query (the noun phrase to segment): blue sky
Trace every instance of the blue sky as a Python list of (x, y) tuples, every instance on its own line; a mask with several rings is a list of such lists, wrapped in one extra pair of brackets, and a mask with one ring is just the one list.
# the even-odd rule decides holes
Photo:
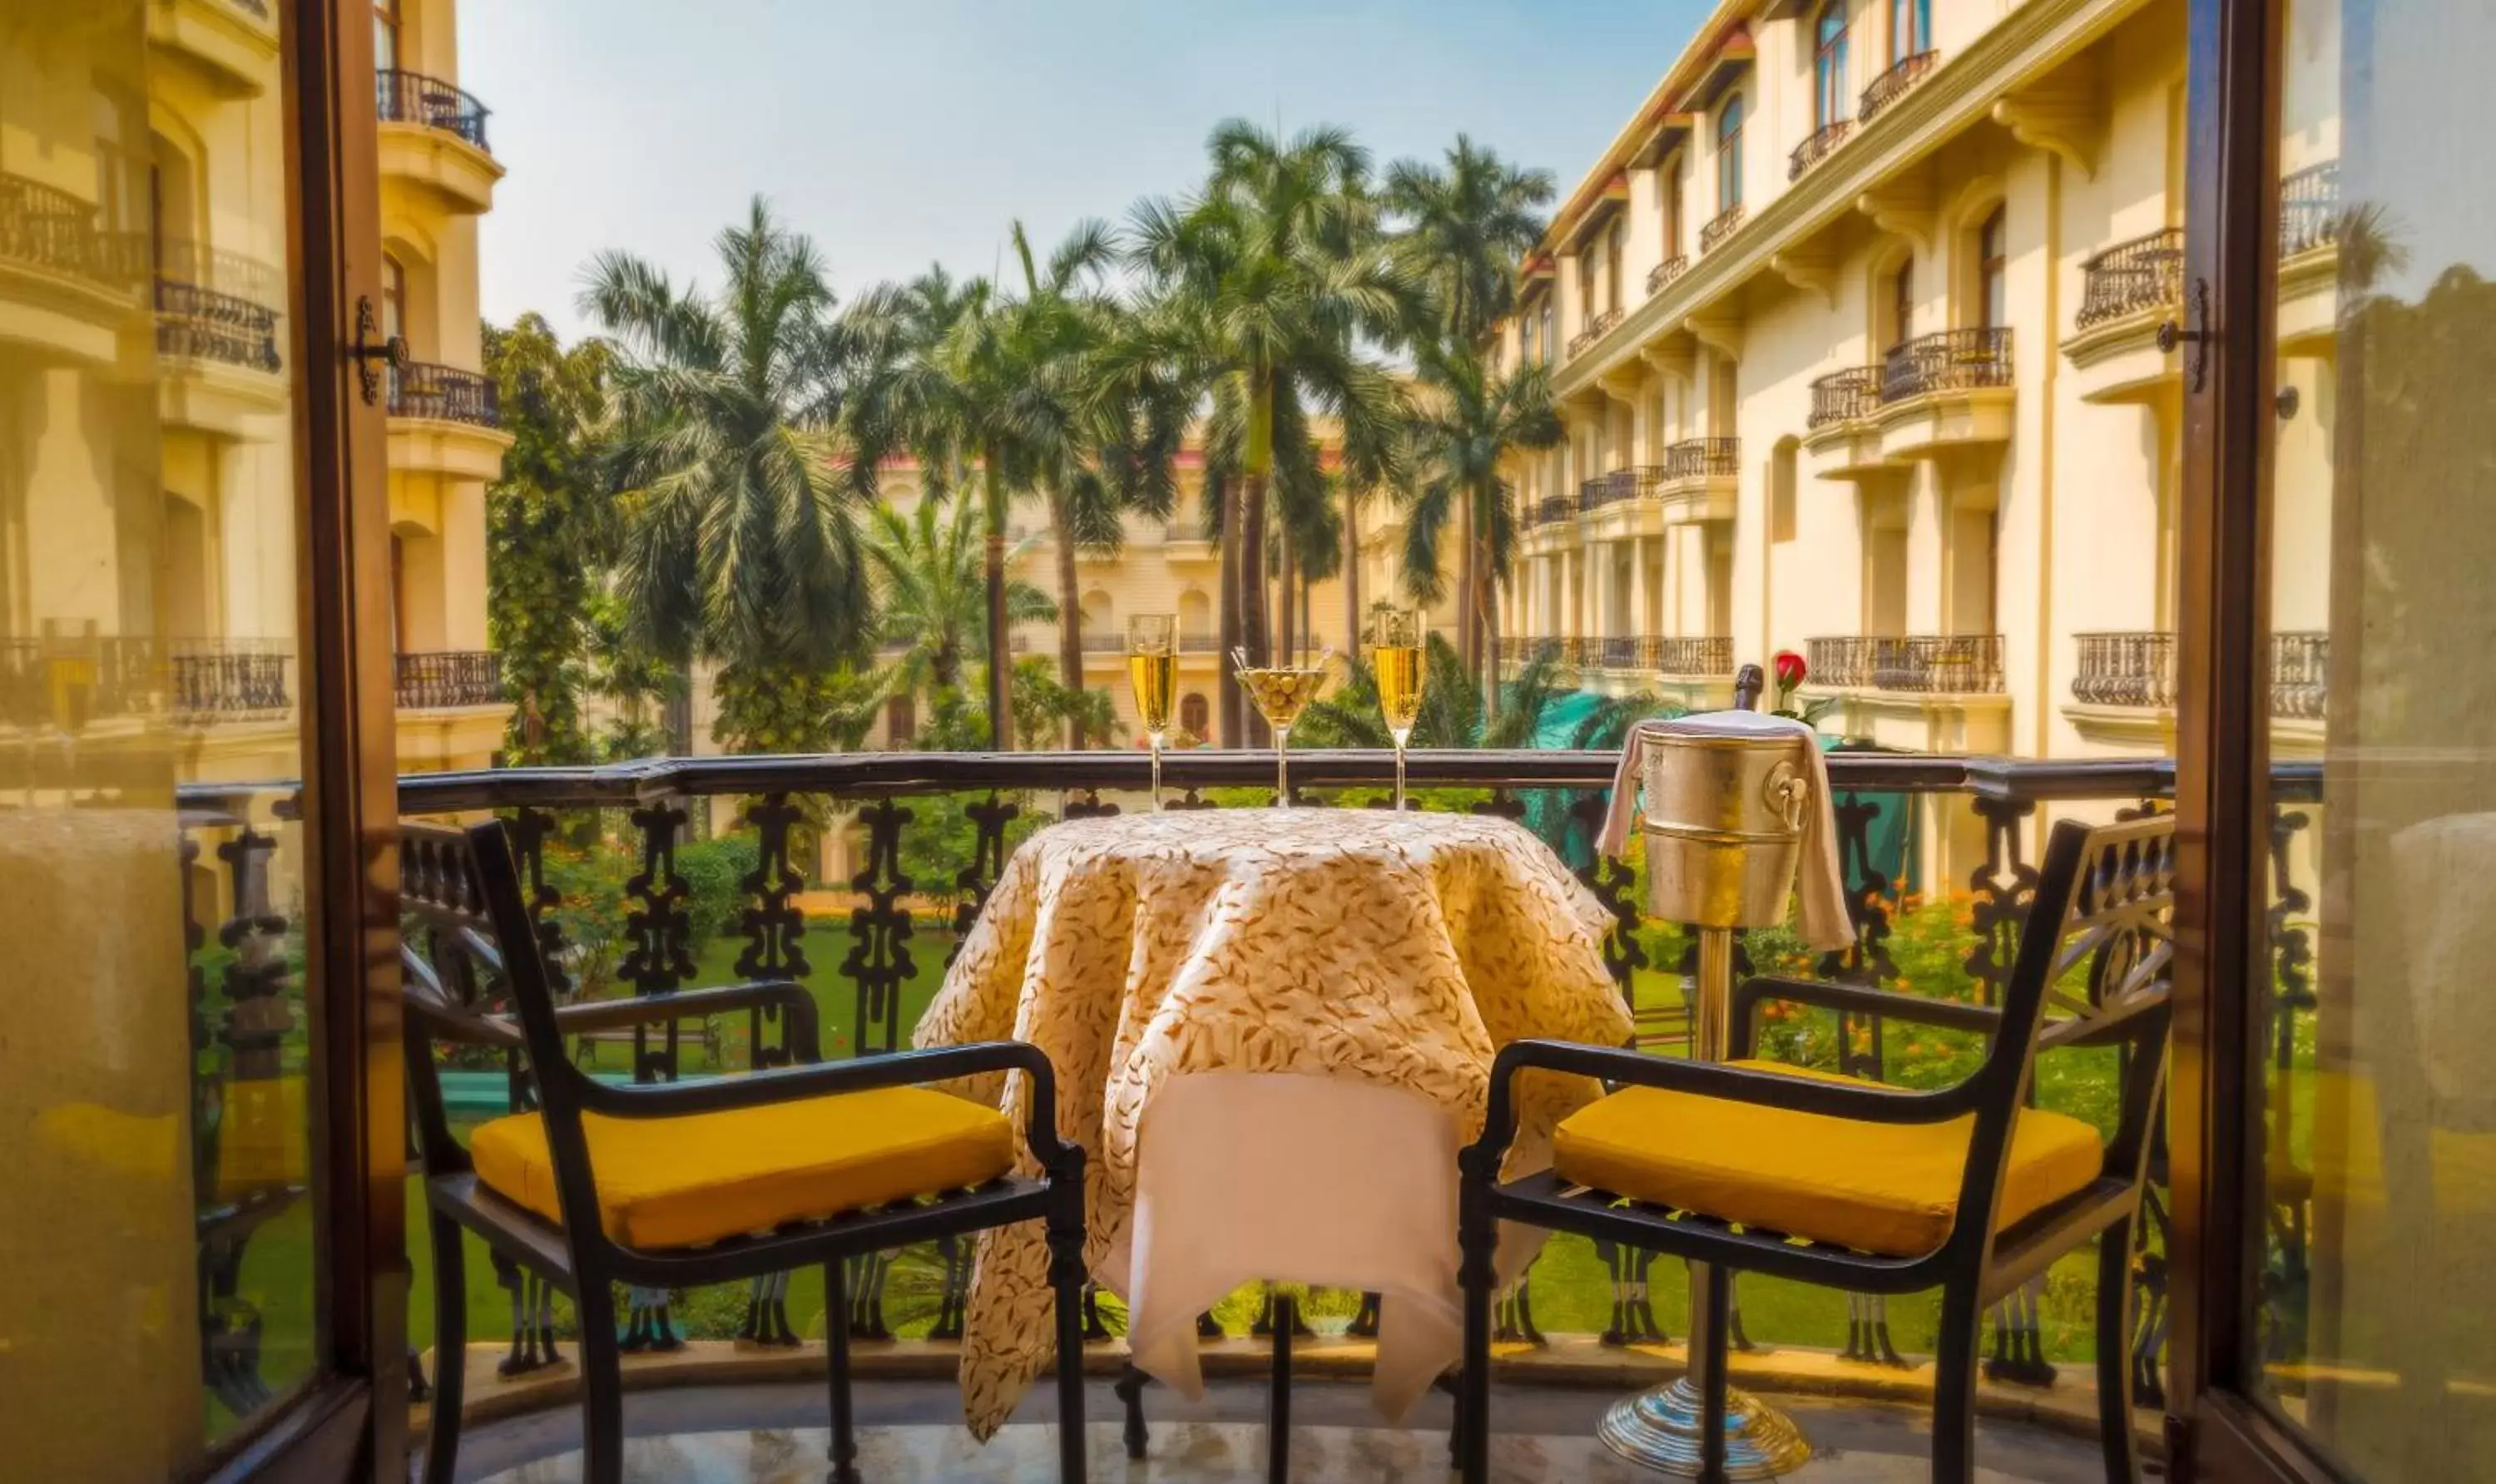
[(1637, 107), (1707, 12), (1706, 0), (473, 0), (459, 8), (461, 81), (492, 109), (492, 146), (510, 170), (483, 226), (483, 312), (496, 322), (538, 308), (568, 336), (581, 328), (573, 305), (581, 264), (598, 250), (619, 246), (709, 280), (711, 236), (760, 191), (826, 251), (842, 295), (940, 261), (955, 272), (991, 272), (1011, 220), (1019, 215), (1044, 246), (1086, 215), (1118, 220), (1139, 195), (1182, 190), (1201, 176), (1203, 138), (1219, 119), (1239, 114), (1292, 128), (1322, 120), (1351, 126), (1380, 160), (1440, 152), (1461, 129), (1515, 160), (1551, 169), (1564, 195)]

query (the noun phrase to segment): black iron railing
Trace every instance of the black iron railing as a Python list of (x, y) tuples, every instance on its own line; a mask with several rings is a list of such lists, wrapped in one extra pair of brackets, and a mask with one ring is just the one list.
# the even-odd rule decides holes
[(1574, 517), (1577, 507), (1568, 496), (1549, 496), (1542, 500), (1537, 508), (1537, 524), (1544, 525), (1568, 522)]
[(1663, 478), (1669, 481), (1736, 476), (1739, 468), (1739, 441), (1734, 438), (1700, 438), (1678, 442), (1667, 448)]
[(1919, 694), (1965, 695), (2000, 694), (2005, 688), (2002, 635), (1947, 635), (1822, 637), (1806, 640), (1806, 656), (1811, 683), (1828, 687)]
[(2287, 258), (2338, 242), (2340, 224), (2339, 162), (2328, 161), (2294, 171), (2282, 179), (2280, 198), (2280, 256)]
[(1882, 399), (1891, 402), (1938, 391), (2008, 386), (2012, 384), (2012, 332), (2008, 326), (1990, 328), (1947, 330), (1920, 336), (1898, 345), (1888, 353), (1883, 370)]
[(1573, 358), (1594, 344), (1621, 323), (1625, 313), (1621, 308), (1615, 307), (1602, 312), (1593, 317), (1580, 331), (1570, 339), (1565, 348), (1564, 358)]
[(1907, 93), (1928, 74), (1938, 62), (1940, 52), (1936, 49), (1929, 49), (1901, 59), (1866, 87), (1860, 98), (1857, 112), (1857, 121), (1868, 125), (1879, 113)]
[(0, 260), (117, 289), (142, 282), (147, 273), (148, 240), (143, 233), (99, 231), (97, 207), (91, 202), (59, 188), (23, 176), (0, 171)]
[(493, 705), (504, 700), (498, 653), (487, 651), (436, 651), (396, 655), (394, 671), (396, 703), (400, 709), (438, 709)]
[(1702, 255), (1715, 249), (1738, 230), (1747, 217), (1744, 205), (1736, 204), (1721, 212), (1702, 227), (1700, 235), (1700, 248)]
[(1816, 131), (1793, 151), (1790, 157), (1789, 180), (1796, 180), (1837, 149), (1851, 135), (1855, 124), (1850, 120), (1838, 120)]
[(167, 671), (171, 710), (178, 717), (202, 723), (285, 713), (292, 705), (286, 674), (292, 659), (292, 647), (283, 641), (223, 638), (175, 640), (171, 644)]
[(1638, 465), (1615, 470), (1607, 475), (1607, 501), (1613, 503), (1656, 496), (1667, 474), (1663, 465)]
[(1588, 511), (1609, 503), (1609, 483), (1606, 477), (1599, 476), (1579, 480), (1577, 488), (1576, 508), (1581, 512)]
[(163, 714), (167, 706), (165, 649), (151, 638), (100, 634), (88, 629), (0, 640), (0, 724), (24, 731), (55, 730), (75, 736), (96, 724)]
[(1645, 663), (1647, 667), (1667, 675), (1703, 677), (1731, 676), (1735, 670), (1733, 643), (1732, 636), (1676, 636), (1652, 639), (1653, 654)]
[(1639, 665), (1641, 639), (1636, 636), (1614, 636), (1603, 637), (1599, 642), (1600, 663), (1604, 667), (1624, 669), (1636, 667)]
[(2075, 327), (2083, 330), (2122, 317), (2174, 306), (2181, 301), (2184, 243), (2182, 228), (2169, 228), (2116, 245), (2085, 261), (2083, 301), (2075, 319)]
[(283, 367), (277, 338), (278, 311), (267, 304), (188, 281), (159, 277), (155, 283), (156, 347), (159, 356), (177, 360), (208, 360), (274, 374)]
[(387, 412), (392, 417), (444, 420), (492, 428), (502, 427), (498, 386), (493, 380), (474, 371), (427, 362), (407, 362), (390, 371)]
[(2110, 632), (2076, 634), (2077, 665), (2071, 690), (2075, 700), (2083, 704), (2133, 707), (2171, 707), (2175, 702), (2175, 634), (2168, 632)]
[(1869, 418), (1879, 408), (1885, 370), (1881, 365), (1850, 368), (1817, 378), (1811, 383), (1812, 404), (1806, 425), (1810, 429)]
[(1689, 258), (1684, 254), (1674, 254), (1665, 259), (1649, 271), (1646, 281), (1647, 294), (1651, 296), (1674, 281), (1686, 271), (1689, 265)]
[(2287, 632), (2270, 635), (2268, 679), (2271, 714), (2278, 718), (2322, 719), (2324, 714), (2329, 664), (2329, 634), (2320, 632)]
[(385, 69), (377, 74), (377, 108), (380, 121), (417, 124), (450, 133), (482, 151), (489, 151), (486, 127), (490, 110), (478, 100), (448, 81), (406, 71)]

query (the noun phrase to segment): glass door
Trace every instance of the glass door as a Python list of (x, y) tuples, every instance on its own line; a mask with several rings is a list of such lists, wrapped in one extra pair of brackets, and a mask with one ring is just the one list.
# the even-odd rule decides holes
[(2478, 126), (2474, 59), (2496, 46), (2496, 12), (2458, 0), (2394, 7), (2357, 0), (2196, 7), (2193, 262), (2180, 328), (2198, 473), (2186, 538), (2187, 695), (2211, 698), (2181, 747), (2179, 803), (2200, 835), (2202, 959), (2183, 991), (2176, 1111), (2194, 1293), (2178, 1317), (2179, 1394), (2190, 1399), (2180, 1439), (2209, 1478), (2353, 1478), (2387, 1484), (2483, 1477), (2496, 1454), (2496, 1082), (2485, 1071), (2496, 1005), (2480, 985), (2496, 936), (2496, 184), (2439, 166)]
[(377, 469), (381, 424), (349, 394), (336, 308), (358, 264), (341, 244), (379, 238), (368, 192), (357, 233), (336, 173), (343, 106), (360, 108), (370, 154), (370, 87), (340, 91), (334, 10), (323, 3), (225, 8), (215, 28), (168, 24), (153, 0), (15, 6), (0, 32), (0, 893), (11, 944), (0, 976), (0, 1263), (16, 1296), (0, 1327), (0, 1475), (133, 1484), (226, 1475), (338, 1479), (389, 1453), (398, 1423), (372, 1397), (405, 1380), (393, 1288), (402, 1125), (394, 1077), (370, 1075), (399, 1054), (367, 1013), (392, 956), (365, 951), (389, 917), (390, 857), (358, 848), (370, 810), (388, 841), (392, 764), (350, 745), (387, 693), (366, 686), (352, 611), (381, 550), (380, 480), (356, 479), (359, 446)]

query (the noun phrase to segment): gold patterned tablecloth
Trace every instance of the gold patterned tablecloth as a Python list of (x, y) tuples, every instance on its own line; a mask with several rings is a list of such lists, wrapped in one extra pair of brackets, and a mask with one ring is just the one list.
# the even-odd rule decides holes
[[(1146, 1103), (1169, 1077), (1202, 1071), (1266, 1071), (1341, 1076), (1404, 1090), (1448, 1109), (1468, 1142), (1481, 1128), (1494, 1048), (1513, 1038), (1547, 1037), (1607, 1045), (1627, 1042), (1632, 1020), (1600, 954), (1607, 912), (1540, 840), (1512, 820), (1480, 816), (1303, 808), (1169, 812), (1062, 822), (1037, 833), (1014, 853), (914, 1036), (920, 1047), (1014, 1037), (1041, 1047), (1056, 1068), (1059, 1130), (1087, 1151), (1087, 1260), (1096, 1272), (1127, 1232), (1134, 1209), (1139, 1127)], [(1050, 1355), (1052, 1303), (1043, 1233), (1030, 1222), (983, 1237), (972, 1283), (961, 1375), (968, 1421), (983, 1438), (1000, 1425)], [(1545, 1163), (1551, 1126), (1598, 1094), (1593, 1082), (1536, 1073), (1520, 1086), (1520, 1129), (1511, 1170)], [(1021, 1129), (1026, 1080), (1018, 1075), (959, 1089), (1000, 1105)], [(1019, 1168), (1038, 1171), (1024, 1148)]]

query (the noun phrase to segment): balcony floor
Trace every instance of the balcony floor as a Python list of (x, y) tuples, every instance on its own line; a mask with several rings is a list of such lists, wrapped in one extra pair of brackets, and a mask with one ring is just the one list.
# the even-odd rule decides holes
[[(626, 1398), (627, 1480), (639, 1484), (816, 1484), (827, 1475), (824, 1396), (818, 1386), (791, 1384), (640, 1392)], [(993, 1443), (982, 1449), (961, 1427), (958, 1394), (950, 1382), (861, 1380), (856, 1384), (861, 1472), (866, 1480), (1034, 1481), (1055, 1478), (1053, 1409), (1045, 1380)], [(1119, 1446), (1119, 1407), (1106, 1382), (1093, 1382), (1087, 1396), (1093, 1477), (1132, 1484), (1248, 1484), (1264, 1476), (1264, 1383), (1216, 1380), (1197, 1407), (1157, 1386), (1144, 1399), (1153, 1437), (1148, 1460), (1131, 1466)], [(1366, 1385), (1305, 1379), (1294, 1387), (1293, 1476), (1300, 1484), (1446, 1481), (1448, 1400), (1431, 1396), (1402, 1430), (1384, 1427), (1369, 1407)], [(1607, 1390), (1502, 1386), (1494, 1392), (1493, 1475), (1504, 1484), (1649, 1484), (1662, 1477), (1619, 1462), (1593, 1438), (1595, 1425), (1615, 1395)], [(1901, 1484), (1929, 1478), (1927, 1417), (1916, 1408), (1795, 1399), (1788, 1408), (1817, 1448), (1816, 1461), (1792, 1477), (1807, 1484)], [(579, 1476), (577, 1411), (567, 1407), (472, 1430), (462, 1446), (461, 1484), (576, 1484)], [(2039, 1484), (2093, 1484), (2104, 1477), (2094, 1442), (2033, 1426), (1986, 1419), (1979, 1424), (1979, 1478)]]

